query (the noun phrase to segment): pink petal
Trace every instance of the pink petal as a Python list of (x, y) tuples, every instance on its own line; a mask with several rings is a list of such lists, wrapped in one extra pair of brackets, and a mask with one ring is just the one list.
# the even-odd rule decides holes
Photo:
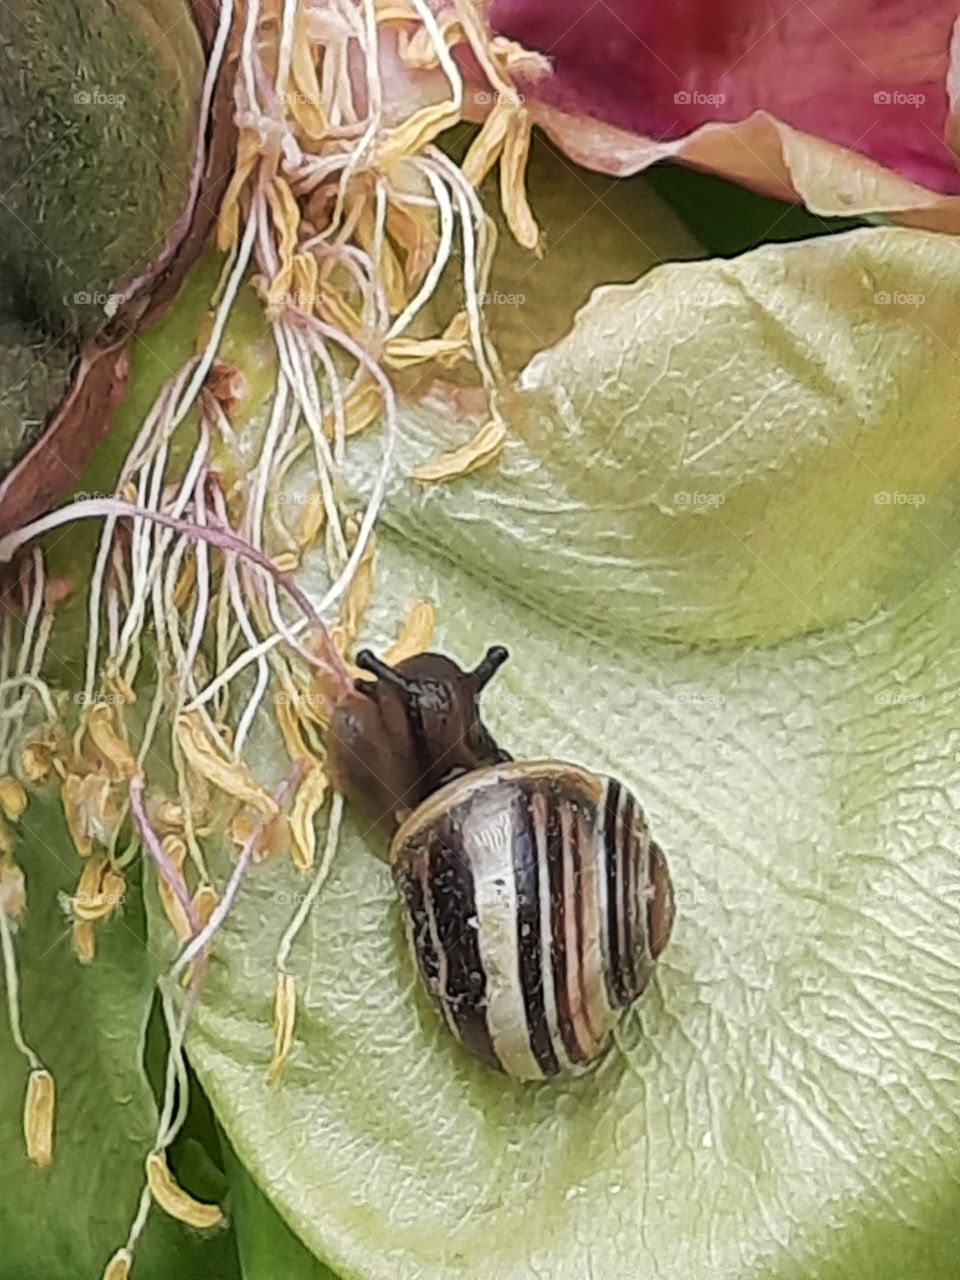
[(946, 141), (950, 111), (947, 90), (951, 33), (958, 9), (944, 0), (670, 0), (669, 5), (655, 0), (493, 0), (489, 15), (493, 28), (554, 59), (555, 74), (524, 90), (543, 103), (653, 139), (673, 143), (712, 121), (742, 121), (758, 110), (810, 135), (853, 149), (922, 186), (943, 193), (960, 193), (960, 180), (954, 155)]

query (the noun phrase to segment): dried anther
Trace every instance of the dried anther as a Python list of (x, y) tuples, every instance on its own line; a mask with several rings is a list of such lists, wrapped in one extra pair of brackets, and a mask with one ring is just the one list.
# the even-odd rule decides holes
[(0, 912), (8, 919), (15, 919), (23, 914), (27, 902), (24, 876), (22, 870), (9, 854), (3, 854), (0, 858)]
[(26, 808), (27, 802), (27, 794), (22, 784), (10, 776), (0, 779), (0, 807), (8, 820), (15, 822), (21, 817)]
[(199, 1201), (190, 1195), (177, 1183), (169, 1169), (164, 1154), (153, 1151), (146, 1159), (146, 1173), (148, 1186), (155, 1201), (167, 1213), (188, 1225), (202, 1229), (210, 1229), (222, 1225), (223, 1215), (219, 1206)]
[(55, 1087), (52, 1075), (43, 1067), (32, 1071), (29, 1078), (24, 1111), (24, 1133), (27, 1156), (39, 1168), (48, 1168), (53, 1162), (53, 1132), (55, 1108)]
[(267, 1074), (267, 1083), (271, 1085), (278, 1082), (292, 1046), (296, 1012), (296, 990), (294, 977), (288, 973), (277, 973), (274, 1012), (274, 1052)]

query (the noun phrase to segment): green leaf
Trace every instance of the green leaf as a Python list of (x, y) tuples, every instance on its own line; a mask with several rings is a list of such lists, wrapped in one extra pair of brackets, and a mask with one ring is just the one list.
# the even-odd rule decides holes
[[(399, 480), (388, 508), (369, 643), (384, 644), (413, 597), (431, 596), (441, 618), (437, 646), (471, 663), (492, 640), (507, 644), (513, 657), (487, 696), (488, 721), (516, 757), (564, 757), (619, 776), (637, 791), (669, 859), (677, 889), (679, 920), (653, 986), (626, 1027), (623, 1047), (585, 1079), (519, 1085), (470, 1060), (450, 1039), (415, 983), (389, 875), (360, 828), (349, 824), (332, 876), (291, 959), (300, 997), (295, 1043), (282, 1084), (269, 1090), (274, 952), (304, 884), (283, 860), (257, 867), (220, 938), (189, 1051), (240, 1160), (306, 1245), (343, 1274), (373, 1280), (535, 1280), (630, 1280), (648, 1272), (663, 1280), (953, 1280), (960, 1241), (960, 864), (957, 857), (957, 636), (955, 356), (960, 247), (946, 237), (880, 229), (713, 262), (659, 268), (635, 286), (599, 291), (569, 338), (528, 367), (512, 421), (518, 436), (501, 469), (428, 493)], [(402, 456), (408, 463), (464, 429), (411, 412)], [(275, 726), (265, 721), (249, 754), (264, 772), (281, 770)], [(875, 301), (879, 293), (924, 295), (922, 304)]]
[[(28, 1067), (14, 1048), (5, 1016), (0, 1021), (0, 1228), (3, 1241), (0, 1270), (3, 1280), (71, 1280), (75, 1277), (99, 1277), (110, 1256), (126, 1241), (144, 1181), (144, 1160), (153, 1142), (157, 1121), (156, 1104), (142, 1066), (143, 1043), (159, 960), (145, 943), (143, 910), (136, 884), (129, 884), (122, 913), (97, 929), (97, 959), (89, 966), (81, 965), (72, 954), (70, 932), (58, 895), (73, 893), (81, 869), (58, 808), (51, 800), (33, 800), (20, 822), (22, 839), (16, 850), (27, 880), (28, 909), (15, 942), (21, 978), (24, 1035), (54, 1075), (57, 1093), (53, 1166), (40, 1172), (26, 1160), (21, 1127)], [(154, 1210), (136, 1254), (136, 1275), (142, 1280), (215, 1276), (220, 1280), (236, 1276), (236, 1257), (230, 1232), (204, 1237)]]
[(230, 1181), (242, 1270), (243, 1280), (335, 1280), (334, 1274), (313, 1256), (284, 1222), (268, 1199), (264, 1196), (228, 1144), (223, 1144)]
[(800, 240), (854, 228), (864, 224), (891, 225), (890, 219), (882, 215), (865, 215), (859, 218), (825, 218), (812, 213), (803, 205), (760, 195), (732, 181), (678, 164), (660, 164), (652, 167), (646, 174), (650, 186), (684, 221), (712, 254), (726, 256), (738, 253), (762, 243)]

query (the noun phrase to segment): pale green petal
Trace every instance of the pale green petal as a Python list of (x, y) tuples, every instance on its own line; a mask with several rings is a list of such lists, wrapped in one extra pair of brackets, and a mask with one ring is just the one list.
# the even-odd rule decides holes
[[(518, 758), (554, 755), (618, 774), (638, 791), (672, 866), (681, 915), (655, 985), (627, 1029), (624, 1048), (587, 1079), (536, 1086), (513, 1084), (468, 1059), (450, 1040), (415, 983), (388, 874), (356, 828), (349, 826), (332, 879), (292, 960), (301, 1000), (295, 1045), (282, 1087), (268, 1091), (274, 948), (302, 887), (287, 864), (260, 867), (232, 917), (190, 1047), (196, 1064), (243, 1162), (302, 1239), (337, 1270), (372, 1280), (656, 1278), (660, 1280), (949, 1280), (960, 1241), (957, 1089), (960, 1084), (960, 872), (957, 861), (957, 569), (952, 559), (955, 369), (952, 351), (960, 249), (943, 237), (877, 229), (719, 262), (659, 268), (638, 285), (599, 292), (569, 338), (531, 364), (513, 419), (518, 436), (502, 467), (429, 493), (398, 480), (388, 510), (376, 618), (364, 640), (383, 645), (413, 597), (431, 596), (442, 622), (437, 646), (472, 663), (490, 641), (506, 642), (514, 657), (489, 694), (489, 721)], [(419, 412), (406, 419), (405, 467), (466, 429)], [(271, 759), (276, 730), (265, 724), (257, 755)], [(925, 295), (911, 302), (874, 299), (881, 292)]]
[(957, 1243), (960, 1052), (960, 875), (956, 855), (956, 699), (960, 670), (952, 623), (959, 576), (951, 565), (882, 622), (737, 655), (686, 654), (637, 642), (618, 652), (509, 600), (444, 561), (391, 544), (381, 563), (383, 639), (413, 589), (433, 595), (442, 619), (441, 647), (472, 662), (492, 639), (507, 643), (514, 656), (490, 696), (489, 719), (517, 757), (551, 753), (614, 772), (636, 788), (671, 862), (681, 914), (656, 983), (627, 1030), (627, 1048), (586, 1079), (535, 1086), (512, 1083), (464, 1056), (415, 987), (389, 876), (355, 827), (349, 828), (330, 884), (292, 960), (301, 999), (294, 1050), (279, 1089), (263, 1084), (271, 1053), (272, 953), (302, 885), (285, 862), (261, 867), (246, 887), (219, 950), (191, 1044), (193, 1059), (242, 1160), (305, 1242), (339, 1271), (373, 1280), (452, 1277), (632, 1280), (644, 1268), (664, 1279), (759, 1277), (948, 1280)]
[[(573, 335), (534, 359), (521, 378), (523, 390), (509, 406), (517, 441), (508, 446), (500, 466), (423, 497), (421, 487), (399, 483), (388, 517), (404, 535), (426, 545), (448, 545), (458, 560), (556, 616), (618, 633), (689, 641), (771, 640), (870, 614), (897, 601), (918, 575), (948, 561), (957, 542), (956, 480), (959, 463), (955, 406), (960, 400), (957, 348), (960, 245), (951, 237), (894, 229), (870, 229), (788, 246), (769, 246), (736, 259), (662, 265), (634, 285), (599, 289), (579, 315)], [(443, 414), (409, 413), (407, 468), (470, 431)]]

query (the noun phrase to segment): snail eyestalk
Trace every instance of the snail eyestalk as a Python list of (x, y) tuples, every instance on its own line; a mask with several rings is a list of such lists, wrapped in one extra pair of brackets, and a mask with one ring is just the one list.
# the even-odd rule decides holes
[(363, 649), (357, 652), (355, 659), (355, 665), (370, 672), (378, 678), (395, 687), (408, 697), (413, 696), (416, 691), (416, 685), (412, 682), (406, 680), (402, 674), (379, 658), (370, 649)]
[(490, 681), (499, 669), (507, 660), (509, 656), (508, 650), (503, 646), (491, 646), (484, 657), (472, 672), (478, 691), (482, 690)]

